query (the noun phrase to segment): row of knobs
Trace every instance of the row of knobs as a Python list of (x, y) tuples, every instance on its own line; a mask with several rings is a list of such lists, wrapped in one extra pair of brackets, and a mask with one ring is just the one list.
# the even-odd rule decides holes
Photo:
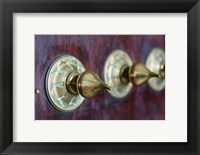
[(57, 110), (65, 112), (72, 111), (76, 109), (81, 105), (85, 98), (89, 98), (95, 96), (100, 90), (107, 89), (110, 95), (116, 98), (122, 98), (128, 95), (130, 91), (132, 86), (139, 86), (143, 84), (147, 81), (152, 88), (156, 91), (160, 91), (164, 89), (165, 69), (165, 55), (163, 50), (159, 48), (154, 48), (150, 53), (146, 61), (146, 65), (139, 63), (134, 63), (125, 51), (119, 50), (114, 50), (107, 58), (105, 62), (104, 69), (104, 82), (100, 79), (96, 73), (90, 71), (86, 71), (82, 63), (76, 58), (70, 55), (60, 57), (53, 61), (48, 70), (46, 75), (45, 88), (48, 99), (50, 102)]

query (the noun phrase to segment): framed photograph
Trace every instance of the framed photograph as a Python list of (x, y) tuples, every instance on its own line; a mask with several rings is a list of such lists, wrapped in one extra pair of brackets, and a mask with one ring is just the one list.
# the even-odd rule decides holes
[(105, 1), (101, 0), (88, 1), (52, 0), (0, 0), (0, 7), (0, 52), (0, 111), (1, 122), (0, 150), (2, 154), (105, 154), (200, 154), (199, 134), (200, 130), (199, 116), (200, 108), (198, 101), (199, 81), (198, 63), (200, 59), (198, 54), (199, 48), (199, 15), (200, 4), (198, 0), (191, 1), (181, 0), (177, 1), (163, 0), (138, 1), (132, 0), (128, 1), (116, 0)]

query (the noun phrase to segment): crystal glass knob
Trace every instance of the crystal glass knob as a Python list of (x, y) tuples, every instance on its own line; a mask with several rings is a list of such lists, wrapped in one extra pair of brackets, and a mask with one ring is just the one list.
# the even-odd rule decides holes
[(143, 84), (148, 81), (149, 84), (151, 88), (157, 91), (161, 91), (164, 87), (165, 73), (165, 56), (164, 51), (158, 48), (154, 48), (150, 53), (147, 59), (146, 65), (145, 65), (141, 63), (133, 63), (130, 58), (124, 51), (120, 50), (116, 50), (111, 53), (108, 57), (105, 63), (104, 68), (104, 78), (105, 82), (109, 84), (111, 86), (111, 90), (107, 91), (114, 97), (117, 98), (121, 98), (125, 96), (129, 93), (132, 86), (131, 83), (135, 86), (139, 86)]
[(110, 89), (110, 87), (101, 80), (100, 79), (96, 73), (88, 71), (85, 71), (85, 69), (82, 63), (76, 58), (72, 56), (68, 55), (67, 56), (63, 56), (53, 61), (48, 70), (46, 76), (45, 88), (47, 96), (51, 104), (57, 109), (64, 112), (72, 111), (78, 108), (82, 103), (85, 97), (86, 98), (92, 97), (95, 95), (100, 91), (104, 89)]

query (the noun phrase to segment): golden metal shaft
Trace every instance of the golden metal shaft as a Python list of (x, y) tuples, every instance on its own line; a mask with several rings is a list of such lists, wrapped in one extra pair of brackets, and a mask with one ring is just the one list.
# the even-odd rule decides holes
[(70, 94), (76, 95), (80, 94), (82, 96), (86, 98), (91, 97), (95, 95), (100, 91), (104, 89), (110, 89), (110, 86), (106, 84), (101, 80), (100, 79), (94, 72), (86, 71), (80, 74), (76, 73), (77, 72), (72, 72), (68, 77), (66, 80), (66, 87)]
[(165, 72), (165, 64), (161, 65), (160, 69), (160, 73), (158, 74), (155, 73), (150, 71), (144, 64), (138, 63), (136, 63), (131, 66), (124, 66), (121, 68), (120, 75), (120, 79), (122, 83), (127, 84), (128, 82), (132, 82), (135, 86), (139, 86), (143, 84), (151, 78), (155, 77), (158, 78), (164, 78)]

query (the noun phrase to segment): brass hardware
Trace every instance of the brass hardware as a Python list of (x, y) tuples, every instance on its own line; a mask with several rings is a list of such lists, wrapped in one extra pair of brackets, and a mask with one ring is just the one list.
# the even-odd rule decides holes
[(86, 71), (82, 73), (78, 76), (77, 81), (77, 92), (82, 96), (86, 98), (91, 97), (95, 95), (100, 91), (104, 89), (109, 89), (110, 91), (110, 86), (106, 84), (101, 80), (100, 79), (97, 74), (96, 74), (92, 72)]
[(160, 65), (159, 74), (159, 78), (165, 78), (165, 64), (164, 63)]
[[(135, 86), (139, 86), (146, 82), (147, 81), (151, 78), (155, 78), (154, 77), (158, 78), (162, 78), (163, 75), (154, 73), (155, 72), (152, 72), (147, 68), (146, 67), (144, 64), (138, 63), (137, 63), (133, 64), (133, 65), (129, 67), (127, 66), (126, 68), (122, 68), (120, 78), (121, 78), (121, 82), (125, 84), (128, 82), (132, 82)], [(162, 68), (162, 72), (164, 75), (164, 71)]]
[(84, 71), (84, 72), (80, 74), (73, 72), (69, 75), (66, 81), (66, 87), (70, 94), (74, 95), (78, 95), (79, 94), (84, 97), (87, 98), (92, 97), (97, 94), (97, 93), (103, 89), (110, 89), (110, 87), (101, 80), (100, 79), (96, 73), (88, 71)]
[(74, 110), (80, 106), (85, 98), (93, 97), (95, 95), (100, 91), (104, 89), (110, 89), (110, 87), (101, 80), (100, 79), (97, 74), (93, 73), (95, 72), (85, 71), (84, 67), (80, 61), (76, 58), (72, 56), (68, 55), (59, 58), (54, 61), (49, 68), (46, 77), (46, 91), (48, 98), (53, 106), (57, 109), (65, 112)]
[(154, 48), (150, 53), (147, 59), (146, 66), (144, 64), (138, 63), (132, 63), (131, 59), (124, 51), (120, 50), (116, 50), (111, 53), (108, 57), (105, 63), (104, 70), (104, 78), (105, 82), (109, 84), (111, 86), (111, 90), (107, 91), (114, 97), (117, 98), (121, 98), (125, 96), (129, 93), (132, 86), (130, 86), (131, 82), (134, 86), (139, 86), (143, 84), (147, 81), (152, 89), (159, 91), (163, 89), (164, 88), (165, 72), (165, 58), (164, 51), (158, 48)]

